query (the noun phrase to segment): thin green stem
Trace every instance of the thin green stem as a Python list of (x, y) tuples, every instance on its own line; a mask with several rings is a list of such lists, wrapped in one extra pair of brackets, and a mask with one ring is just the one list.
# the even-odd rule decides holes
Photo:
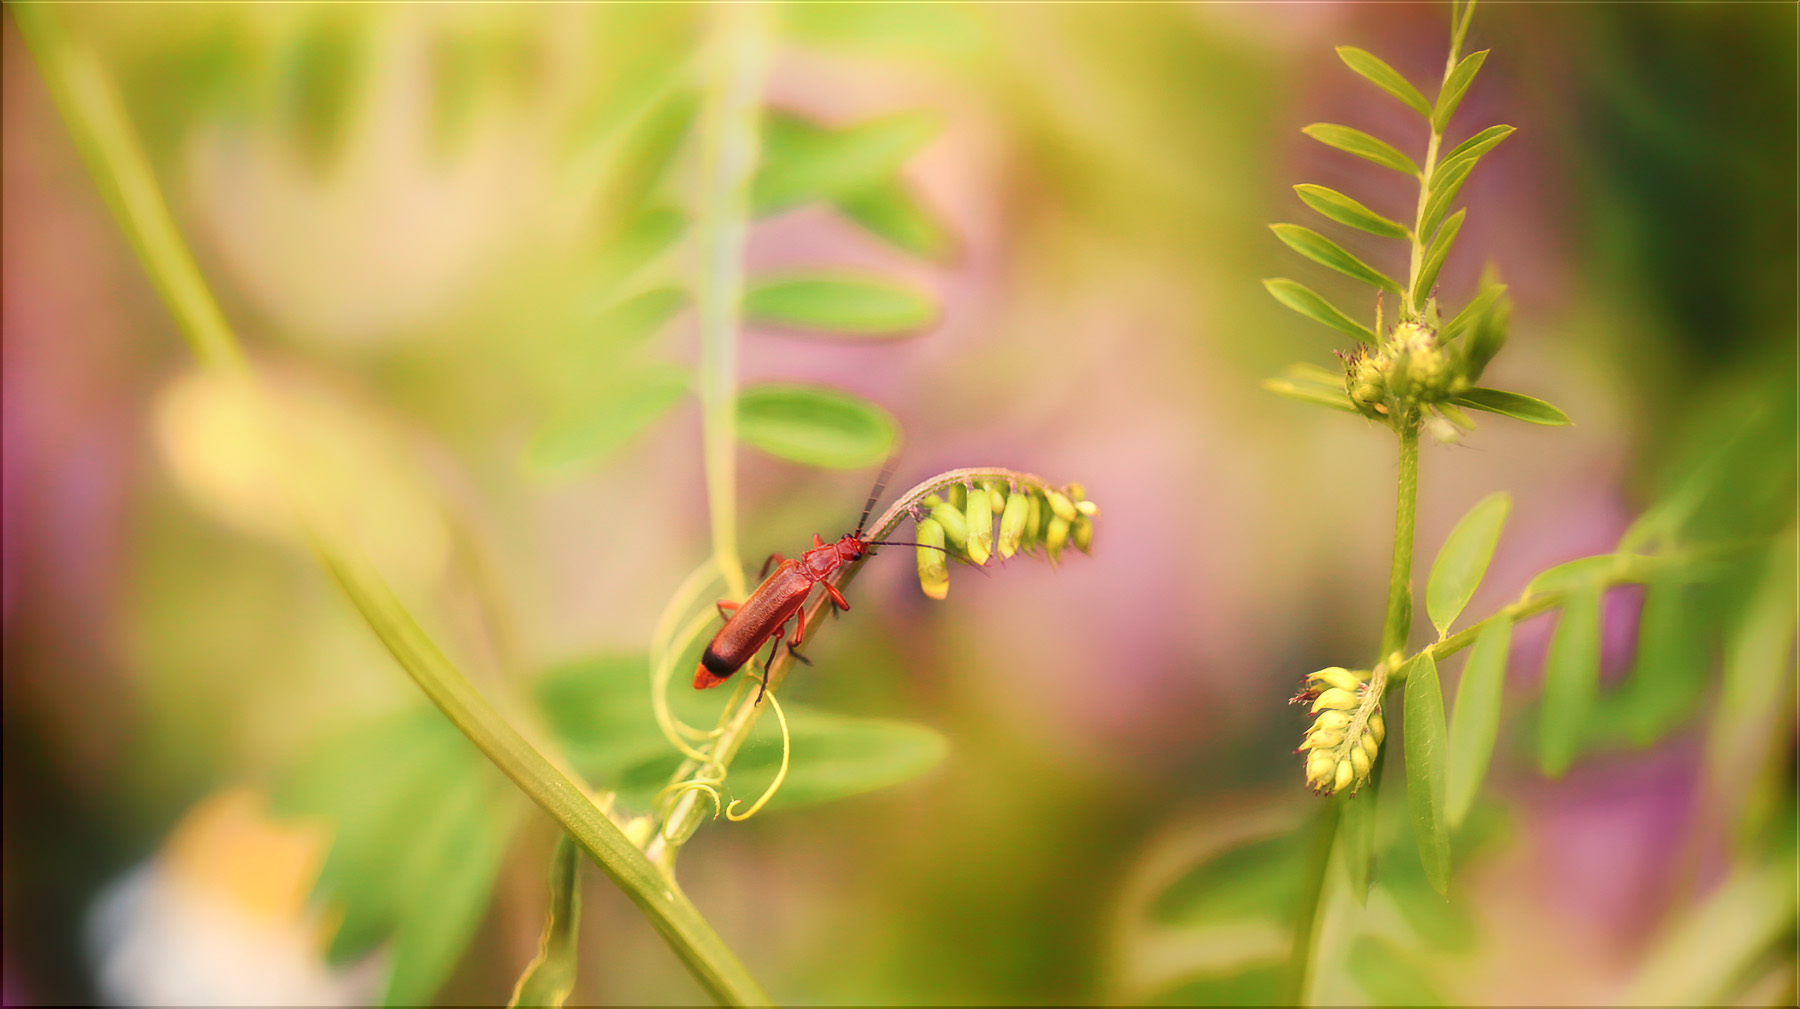
[(740, 311), (745, 281), (744, 252), (749, 226), (748, 189), (755, 171), (759, 146), (759, 114), (768, 53), (767, 13), (759, 3), (729, 3), (711, 7), (715, 22), (701, 125), (700, 188), (697, 235), (700, 264), (697, 293), (700, 346), (699, 387), (703, 418), (703, 440), (713, 556), (733, 598), (743, 598), (747, 588), (739, 555), (736, 526), (737, 399)]
[[(325, 537), (326, 522), (313, 522), (309, 529), (317, 555), (385, 646), (435, 705), (538, 805), (548, 812), (636, 903), (709, 993), (725, 1004), (768, 1004), (769, 998), (674, 883), (657, 870), (582, 789), (518, 733), (441, 652), (360, 552)], [(59, 27), (50, 4), (26, 3), (11, 7), (102, 193), (203, 366), (254, 381), (239, 345), (173, 219), (116, 94), (89, 53), (74, 46)], [(296, 509), (308, 508), (297, 493)]]
[(1419, 429), (1417, 416), (1398, 417), (1400, 443), (1395, 534), (1386, 613), (1378, 661), (1386, 661), (1387, 657), (1404, 649), (1410, 629), (1413, 598), (1411, 583), (1418, 479)]
[[(1430, 133), (1426, 154), (1421, 167), (1419, 192), (1413, 225), (1410, 231), (1409, 277), (1400, 314), (1402, 319), (1418, 319), (1422, 310), (1421, 304), (1423, 292), (1418, 290), (1425, 252), (1432, 236), (1424, 233), (1425, 213), (1431, 192), (1430, 185), (1444, 135), (1433, 126)], [(1444, 82), (1448, 80), (1458, 61), (1459, 53), (1472, 13), (1472, 1), (1460, 18), (1453, 4), (1453, 34), (1444, 72)]]

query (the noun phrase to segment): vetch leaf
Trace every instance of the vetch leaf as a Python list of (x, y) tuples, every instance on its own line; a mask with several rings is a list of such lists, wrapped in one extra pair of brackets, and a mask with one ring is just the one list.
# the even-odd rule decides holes
[(1446, 794), (1446, 820), (1451, 831), (1460, 828), (1486, 776), (1498, 734), (1505, 677), (1512, 637), (1512, 622), (1499, 618), (1481, 630), (1466, 661), (1457, 691), (1449, 728)]
[(1466, 408), (1494, 413), (1546, 426), (1570, 425), (1572, 421), (1563, 411), (1544, 401), (1522, 394), (1481, 387), (1475, 387), (1451, 399), (1454, 404)]
[(1428, 119), (1432, 112), (1431, 106), (1420, 92), (1397, 71), (1384, 61), (1365, 50), (1349, 46), (1338, 46), (1336, 51), (1344, 63), (1359, 74), (1396, 97)]
[(1337, 222), (1388, 238), (1404, 239), (1410, 236), (1406, 227), (1374, 212), (1356, 200), (1329, 188), (1313, 184), (1301, 184), (1294, 187), (1300, 198), (1316, 211)]
[(1262, 386), (1267, 390), (1294, 400), (1353, 413), (1357, 411), (1342, 386), (1332, 389), (1281, 378), (1263, 379)]
[(1438, 163), (1439, 171), (1445, 166), (1457, 161), (1467, 159), (1473, 163), (1516, 131), (1515, 127), (1508, 125), (1496, 125), (1483, 130), (1459, 144), (1442, 157)]
[(1601, 590), (1592, 585), (1574, 589), (1565, 601), (1546, 659), (1539, 724), (1538, 759), (1540, 769), (1549, 777), (1560, 778), (1573, 763), (1589, 721), (1598, 692), (1600, 658)]
[(1461, 60), (1446, 78), (1431, 114), (1433, 132), (1443, 133), (1450, 119), (1463, 98), (1488, 54), (1488, 49), (1470, 54)]
[(804, 330), (859, 336), (885, 337), (912, 334), (931, 325), (936, 309), (929, 298), (914, 290), (876, 279), (839, 275), (799, 275), (754, 281), (745, 296), (743, 310), (749, 321)]
[(1635, 665), (1619, 699), (1627, 708), (1624, 715), (1628, 737), (1635, 746), (1646, 747), (1702, 709), (1697, 702), (1706, 685), (1710, 668), (1709, 637), (1699, 595), (1679, 569), (1659, 573), (1647, 586), (1638, 624), (1639, 632)]
[(642, 368), (597, 393), (581, 412), (553, 424), (540, 433), (528, 449), (528, 461), (535, 467), (546, 470), (560, 470), (580, 464), (597, 464), (629, 444), (637, 435), (669, 410), (687, 389), (691, 380), (686, 369), (673, 364)]
[(902, 250), (927, 259), (943, 259), (952, 253), (955, 243), (945, 226), (921, 204), (908, 187), (896, 177), (856, 193), (836, 198), (833, 203), (839, 212), (866, 230)]
[(1350, 890), (1359, 907), (1366, 906), (1368, 891), (1373, 878), (1377, 851), (1376, 831), (1383, 767), (1388, 749), (1384, 746), (1377, 756), (1368, 782), (1354, 794), (1339, 793), (1331, 799), (1341, 803), (1339, 834)]
[(1615, 554), (1603, 554), (1578, 559), (1563, 563), (1539, 573), (1528, 584), (1524, 594), (1530, 596), (1545, 593), (1598, 587), (1621, 567), (1622, 556)]
[(1455, 339), (1479, 320), (1507, 290), (1507, 286), (1495, 281), (1485, 274), (1477, 295), (1443, 328), (1443, 339), (1447, 341)]
[(765, 117), (763, 160), (753, 183), (751, 201), (757, 215), (766, 215), (816, 199), (832, 200), (864, 193), (891, 179), (905, 161), (936, 134), (939, 128), (937, 117), (922, 112), (904, 112), (872, 120), (841, 130), (829, 130), (790, 113), (772, 112)]
[(509, 1007), (562, 1007), (572, 991), (576, 980), (578, 964), (577, 948), (580, 908), (579, 872), (580, 852), (572, 838), (563, 833), (559, 838), (552, 856), (549, 882), (550, 903), (537, 954), (516, 983)]
[(898, 439), (899, 425), (887, 411), (859, 397), (825, 387), (771, 383), (747, 388), (740, 393), (738, 416), (740, 439), (770, 454), (797, 463), (828, 468), (860, 468), (878, 463), (891, 454)]
[[(948, 742), (942, 734), (924, 725), (896, 720), (852, 717), (790, 706), (788, 710), (793, 759), (785, 782), (770, 803), (771, 809), (786, 809), (829, 802), (895, 785), (919, 776), (939, 764), (949, 752)], [(753, 798), (762, 791), (763, 783), (773, 777), (780, 763), (780, 743), (764, 740), (765, 745), (747, 745), (733, 764), (729, 787)]]
[(1365, 343), (1376, 343), (1376, 335), (1372, 329), (1356, 321), (1305, 286), (1285, 278), (1269, 278), (1263, 280), (1264, 286), (1277, 301), (1296, 312)]
[(1439, 166), (1433, 173), (1428, 188), (1428, 196), (1420, 220), (1420, 236), (1431, 237), (1475, 165), (1474, 160), (1464, 159), (1448, 166)]
[(1442, 696), (1435, 661), (1428, 650), (1413, 660), (1405, 684), (1404, 728), (1408, 802), (1414, 832), (1427, 879), (1438, 894), (1447, 895), (1450, 872), (1450, 844), (1446, 808), (1446, 731)]
[(520, 808), (516, 795), (496, 772), (485, 769), (453, 787), (435, 818), (408, 826), (399, 839), (406, 852), (398, 867), (402, 897), (391, 953), (392, 964), (382, 1002), (393, 1007), (427, 1004), (460, 958), (487, 906), (504, 850)]
[(1408, 175), (1417, 177), (1420, 173), (1417, 165), (1408, 157), (1390, 145), (1362, 131), (1336, 124), (1324, 123), (1315, 123), (1303, 128), (1302, 132), (1320, 142)]
[(1465, 607), (1484, 576), (1497, 543), (1498, 536), (1510, 510), (1511, 496), (1501, 491), (1484, 498), (1469, 510), (1447, 537), (1432, 565), (1426, 592), (1427, 611), (1440, 636), (1444, 635)]
[(1293, 224), (1271, 224), (1270, 228), (1289, 247), (1311, 259), (1363, 282), (1397, 293), (1401, 290), (1397, 283), (1369, 266), (1331, 240), (1310, 229)]
[(1459, 210), (1448, 219), (1433, 238), (1423, 258), (1413, 296), (1414, 309), (1423, 310), (1451, 247), (1459, 231), (1466, 214), (1466, 210)]

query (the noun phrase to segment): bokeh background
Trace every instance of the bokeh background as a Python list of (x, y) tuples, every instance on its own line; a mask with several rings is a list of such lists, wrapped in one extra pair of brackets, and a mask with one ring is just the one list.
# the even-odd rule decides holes
[[(1183, 933), (1156, 909), (1228, 891), (1229, 871), (1187, 882), (1189, 898), (1155, 896), (1223, 838), (1278, 836), (1308, 816), (1291, 695), (1307, 670), (1368, 663), (1382, 621), (1393, 502), (1393, 443), (1379, 427), (1269, 395), (1258, 383), (1294, 360), (1332, 366), (1336, 337), (1273, 303), (1258, 278), (1296, 276), (1346, 302), (1358, 295), (1286, 251), (1264, 225), (1307, 216), (1289, 186), (1317, 181), (1402, 214), (1405, 182), (1302, 137), (1307, 122), (1342, 121), (1420, 147), (1415, 117), (1339, 64), (1333, 45), (1369, 48), (1424, 85), (1442, 72), (1448, 9), (1422, 4), (1028, 5), (780, 8), (767, 103), (830, 125), (921, 109), (941, 126), (901, 175), (943, 234), (908, 255), (818, 204), (759, 220), (748, 241), (752, 273), (811, 265), (879, 273), (932, 293), (937, 319), (908, 341), (833, 342), (753, 329), (743, 338), (743, 377), (821, 382), (881, 403), (903, 426), (897, 484), (960, 465), (1003, 465), (1082, 483), (1103, 508), (1093, 555), (955, 573), (947, 602), (921, 597), (906, 559), (871, 564), (786, 691), (818, 709), (923, 722), (947, 736), (950, 756), (922, 778), (849, 800), (704, 827), (683, 856), (684, 886), (778, 1000), (796, 1002), (1067, 1002), (1267, 998), (1268, 988), (1207, 985), (1286, 940), (1249, 928)], [(662, 604), (709, 548), (697, 405), (689, 397), (607, 454), (545, 466), (535, 439), (586, 398), (627, 392), (610, 358), (583, 355), (609, 247), (594, 236), (629, 174), (599, 139), (607, 105), (703, 61), (704, 6), (146, 5), (68, 7), (62, 21), (118, 86), (175, 214), (254, 362), (330, 445), (346, 492), (369, 504), (365, 543), (427, 626), (494, 697), (525, 697), (542, 671), (595, 656), (642, 655)], [(376, 992), (384, 952), (328, 968), (307, 894), (330, 829), (281, 818), (266, 799), (319, 742), (417, 702), (409, 683), (241, 469), (237, 432), (102, 202), (9, 12), (4, 37), (5, 1001), (366, 1001)], [(1518, 125), (1463, 189), (1470, 216), (1441, 285), (1458, 302), (1492, 261), (1518, 301), (1512, 339), (1487, 381), (1554, 401), (1577, 422), (1555, 430), (1489, 417), (1459, 446), (1425, 446), (1418, 532), (1422, 566), (1468, 506), (1496, 489), (1514, 494), (1512, 519), (1474, 613), (1506, 603), (1542, 568), (1607, 549), (1674, 477), (1745, 424), (1760, 425), (1729, 464), (1774, 487), (1774, 533), (1793, 521), (1795, 338), (1795, 8), (1781, 5), (1503, 4), (1478, 10), (1471, 44), (1493, 50), (1451, 133)], [(1721, 944), (1760, 942), (1722, 998), (1791, 1003), (1793, 899), (1706, 903), (1734, 863), (1702, 775), (1713, 680), (1645, 747), (1604, 737), (1563, 781), (1544, 781), (1527, 758), (1531, 694), (1551, 622), (1522, 624), (1483, 836), (1437, 926), (1375, 902), (1362, 947), (1346, 908), (1326, 922), (1318, 994), (1324, 1001), (1610, 1002), (1660, 993), (1644, 973), (1699, 906)], [(536, 947), (551, 826), (532, 810), (510, 840), (473, 940), (439, 994), (442, 1001), (501, 1001)], [(745, 448), (740, 538), (755, 558), (851, 527), (874, 472), (807, 469)], [(590, 870), (578, 1001), (681, 1004), (704, 997), (632, 907)], [(1761, 830), (1792, 853), (1792, 622), (1765, 654), (1785, 678)], [(1608, 597), (1608, 682), (1632, 667), (1639, 592)], [(630, 350), (665, 363), (694, 360), (692, 313), (682, 312)], [(658, 198), (691, 205), (693, 178), (678, 144)], [(679, 280), (696, 266), (679, 242), (654, 267)]]

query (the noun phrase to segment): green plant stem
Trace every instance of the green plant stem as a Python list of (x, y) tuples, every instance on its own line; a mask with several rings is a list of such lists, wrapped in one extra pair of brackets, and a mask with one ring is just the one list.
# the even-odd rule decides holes
[(1400, 454), (1398, 474), (1396, 524), (1386, 613), (1378, 661), (1386, 661), (1388, 657), (1403, 650), (1410, 627), (1412, 603), (1411, 572), (1413, 558), (1418, 476), (1419, 432), (1418, 417), (1414, 415), (1399, 419)]
[[(766, 707), (756, 702), (756, 690), (747, 682), (726, 709), (705, 749), (707, 761), (686, 760), (674, 773), (671, 782), (691, 781), (697, 776), (720, 781)], [(924, 498), (953, 484), (978, 480), (1006, 480), (1017, 486), (1049, 489), (1055, 486), (1037, 475), (1001, 468), (963, 468), (943, 472), (917, 484), (903, 494), (873, 523), (865, 535), (872, 540), (884, 540), (921, 506)], [(710, 801), (697, 791), (689, 791), (679, 796), (671, 805), (645, 850), (646, 856), (672, 874), (674, 860), (680, 848), (704, 820)], [(771, 691), (778, 691), (795, 659), (786, 648), (779, 648), (764, 672)], [(803, 610), (806, 626), (815, 629), (828, 625), (822, 618), (831, 604), (828, 594), (819, 591)], [(871, 554), (840, 569), (832, 584), (841, 591), (848, 587)]]
[[(704, 987), (721, 1002), (734, 1005), (769, 1004), (765, 993), (673, 882), (662, 875), (573, 781), (559, 771), (493, 708), (441, 652), (359, 552), (327, 541), (316, 524), (310, 531), (320, 558), (379, 638), (423, 691), (499, 768), (565, 829), (638, 905)], [(163, 295), (195, 354), (204, 366), (254, 381), (235, 336), (220, 311), (170, 213), (115, 92), (89, 53), (75, 47), (62, 31), (49, 4), (12, 4), (15, 16), (93, 176), (159, 292)]]
[(699, 387), (703, 419), (703, 443), (713, 556), (731, 594), (740, 599), (747, 589), (739, 556), (736, 527), (736, 491), (738, 344), (745, 276), (744, 253), (749, 223), (748, 189), (755, 172), (759, 146), (759, 114), (768, 51), (767, 13), (759, 3), (726, 3), (709, 8), (715, 21), (701, 124), (700, 186), (697, 239), (700, 268), (697, 291), (700, 344)]
[[(1432, 236), (1423, 234), (1424, 216), (1430, 193), (1430, 181), (1434, 172), (1443, 137), (1442, 133), (1433, 127), (1430, 134), (1426, 154), (1421, 167), (1419, 192), (1411, 235), (1411, 246), (1409, 258), (1409, 277), (1400, 316), (1405, 319), (1418, 319), (1422, 310), (1419, 306), (1423, 292), (1417, 290), (1426, 250)], [(1459, 21), (1454, 3), (1452, 8), (1453, 30), (1452, 39), (1444, 71), (1444, 82), (1448, 81), (1457, 64), (1461, 47), (1473, 6), (1472, 1), (1465, 10), (1464, 15)]]

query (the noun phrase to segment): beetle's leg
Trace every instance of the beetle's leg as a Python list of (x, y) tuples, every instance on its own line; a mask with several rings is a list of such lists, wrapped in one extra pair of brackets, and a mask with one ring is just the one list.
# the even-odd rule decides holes
[(759, 687), (756, 699), (753, 704), (759, 703), (766, 691), (770, 668), (778, 648), (781, 642), (784, 626), (778, 626), (772, 636), (770, 654), (766, 660), (759, 682)]
[(806, 628), (804, 607), (796, 615), (796, 629), (793, 635), (787, 642), (788, 653), (795, 659), (808, 666), (812, 665), (811, 661), (796, 650), (803, 642)]
[(766, 578), (771, 566), (784, 562), (785, 558), (778, 552), (770, 554), (765, 561), (759, 574), (759, 580)]
[(727, 600), (718, 600), (716, 605), (722, 617), (728, 620), (732, 614), (736, 612), (743, 604)]
[(820, 582), (830, 596), (835, 606), (846, 611), (851, 607), (836, 587), (827, 582)]

